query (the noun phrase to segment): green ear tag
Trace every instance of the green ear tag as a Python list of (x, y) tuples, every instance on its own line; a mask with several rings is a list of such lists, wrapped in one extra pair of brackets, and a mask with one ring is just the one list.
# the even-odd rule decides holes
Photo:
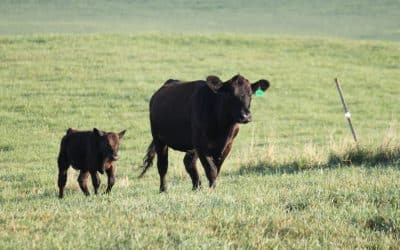
[(264, 92), (260, 87), (256, 90), (255, 95), (258, 97), (263, 97), (265, 93)]

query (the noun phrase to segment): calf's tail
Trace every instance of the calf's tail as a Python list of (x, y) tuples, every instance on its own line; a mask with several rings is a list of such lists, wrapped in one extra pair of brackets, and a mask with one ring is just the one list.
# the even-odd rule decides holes
[(143, 177), (145, 173), (148, 169), (149, 168), (153, 165), (153, 160), (155, 156), (156, 152), (155, 144), (154, 143), (154, 139), (150, 144), (147, 149), (147, 151), (146, 155), (143, 160), (143, 164), (142, 168), (143, 168), (142, 172), (139, 176), (139, 178)]

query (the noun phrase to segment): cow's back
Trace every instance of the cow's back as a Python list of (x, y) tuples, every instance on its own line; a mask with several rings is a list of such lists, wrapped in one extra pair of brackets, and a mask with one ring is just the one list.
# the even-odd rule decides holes
[(191, 118), (192, 114), (192, 103), (195, 98), (194, 97), (199, 88), (205, 87), (205, 81), (199, 81), (183, 83), (176, 81), (163, 85), (152, 97), (150, 103), (150, 119), (153, 138), (177, 150), (186, 151), (193, 149), (192, 140)]

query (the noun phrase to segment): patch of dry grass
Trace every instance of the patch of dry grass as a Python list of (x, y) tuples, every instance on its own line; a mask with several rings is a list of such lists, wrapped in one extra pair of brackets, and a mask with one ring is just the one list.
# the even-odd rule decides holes
[(371, 144), (356, 144), (350, 141), (344, 141), (337, 143), (330, 143), (329, 147), (319, 147), (318, 145), (310, 143), (305, 144), (303, 148), (297, 151), (293, 151), (290, 155), (277, 154), (281, 151), (276, 145), (268, 145), (261, 151), (256, 152), (261, 158), (254, 157), (253, 160), (249, 160), (240, 167), (239, 172), (241, 174), (252, 172), (260, 173), (277, 172), (296, 172), (302, 170), (321, 168), (331, 168), (354, 165), (373, 166), (381, 167), (384, 166), (399, 166), (400, 162), (400, 141), (397, 136), (393, 127), (390, 127), (387, 132), (381, 143), (377, 145)]

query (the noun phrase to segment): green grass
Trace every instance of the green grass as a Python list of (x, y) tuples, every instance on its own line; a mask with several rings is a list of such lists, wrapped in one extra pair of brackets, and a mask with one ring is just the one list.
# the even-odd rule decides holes
[[(185, 35), (155, 33), (130, 35), (50, 35), (2, 36), (0, 40), (0, 248), (237, 248), (356, 248), (396, 248), (399, 243), (400, 170), (398, 161), (370, 164), (364, 161), (348, 166), (340, 163), (326, 167), (306, 162), (324, 162), (331, 152), (346, 152), (343, 148), (350, 143), (351, 138), (333, 80), (339, 77), (361, 144), (377, 148), (385, 140), (398, 147), (400, 130), (398, 122), (400, 89), (399, 80), (400, 45), (396, 42), (356, 41), (333, 39), (278, 37), (233, 34)], [(253, 98), (252, 107), (254, 122), (242, 126), (229, 157), (223, 166), (216, 190), (211, 192), (206, 188), (196, 192), (191, 192), (191, 182), (183, 167), (181, 153), (171, 151), (168, 176), (169, 194), (158, 194), (158, 178), (156, 168), (151, 169), (143, 179), (137, 179), (142, 158), (151, 139), (148, 120), (148, 102), (151, 95), (166, 79), (175, 78), (186, 80), (203, 79), (210, 74), (218, 75), (225, 80), (239, 72), (253, 81), (263, 78), (270, 79), (271, 87), (264, 98)], [(61, 138), (68, 127), (83, 129), (98, 128), (117, 131), (128, 129), (120, 149), (121, 158), (117, 170), (117, 183), (111, 195), (85, 198), (77, 186), (75, 170), (70, 170), (65, 199), (57, 199), (56, 177), (57, 173), (56, 159)], [(279, 171), (292, 168), (296, 161), (302, 166), (298, 171)], [(102, 190), (106, 181), (103, 175)], [(200, 167), (204, 184), (205, 177)]]
[(214, 32), (230, 32), (287, 35), (342, 37), (359, 39), (400, 40), (399, 18), (400, 14), (400, 2), (396, 0), (385, 0), (378, 3), (372, 0), (354, 1), (340, 0), (326, 1), (312, 0), (281, 1), (265, 0), (231, 0), (215, 1), (211, 0), (197, 1), (169, 0), (137, 1), (120, 0), (116, 1), (96, 0), (81, 1), (77, 0), (68, 1), (56, 0), (32, 0), (26, 1), (4, 0), (0, 4), (0, 34), (65, 33), (108, 32), (141, 32), (156, 31), (203, 33)]

